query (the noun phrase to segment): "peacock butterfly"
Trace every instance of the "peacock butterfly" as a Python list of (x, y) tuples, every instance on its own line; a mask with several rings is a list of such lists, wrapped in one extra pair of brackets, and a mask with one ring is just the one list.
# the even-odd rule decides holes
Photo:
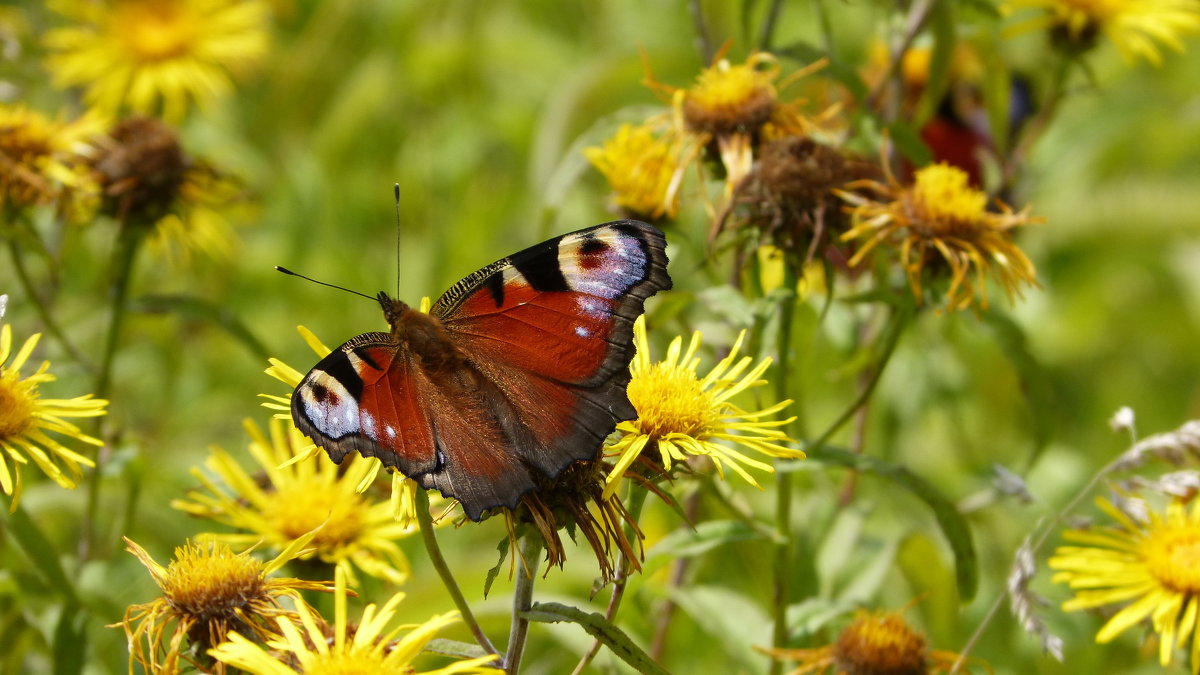
[(301, 380), (291, 399), (294, 424), (339, 463), (352, 450), (378, 459), (429, 488), (458, 499), (468, 517), (479, 521), (484, 511), (498, 506), (515, 507), (521, 496), (534, 488), (533, 471), (555, 479), (571, 462), (595, 458), (603, 441), (620, 421), (637, 417), (626, 393), (633, 350), (632, 327), (649, 295), (671, 288), (663, 233), (647, 223), (623, 219), (550, 239), (484, 267), (451, 286), (424, 314), (382, 292), (377, 297), (392, 331), (359, 334), (325, 357)]

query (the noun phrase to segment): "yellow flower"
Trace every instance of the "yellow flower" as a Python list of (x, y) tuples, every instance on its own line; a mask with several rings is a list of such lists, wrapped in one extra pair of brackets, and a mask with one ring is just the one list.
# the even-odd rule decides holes
[[(450, 675), (459, 673), (498, 674), (502, 671), (484, 665), (496, 659), (494, 655), (456, 661), (435, 670), (418, 670), (411, 664), (441, 629), (457, 620), (457, 611), (436, 615), (420, 625), (392, 625), (399, 604), (405, 595), (397, 593), (380, 608), (373, 604), (367, 605), (356, 627), (348, 622), (347, 593), (344, 574), (338, 569), (334, 601), (334, 620), (331, 625), (307, 606), (298, 606), (303, 632), (286, 618), (277, 619), (280, 636), (267, 642), (268, 650), (240, 632), (229, 632), (228, 640), (207, 653), (221, 663), (253, 675), (331, 675), (355, 673), (377, 673), (381, 675)], [(323, 626), (332, 628), (332, 637), (327, 634)]]
[(823, 66), (822, 61), (788, 75), (776, 86), (781, 70), (776, 56), (763, 52), (754, 52), (742, 64), (733, 64), (719, 55), (710, 67), (702, 70), (693, 86), (685, 90), (660, 83), (647, 73), (646, 81), (649, 86), (667, 96), (672, 103), (674, 126), (688, 138), (688, 150), (684, 150), (680, 171), (715, 140), (719, 160), (726, 173), (725, 183), (726, 197), (752, 169), (755, 146), (762, 140), (772, 140), (792, 135), (806, 135), (817, 126), (799, 113), (795, 102), (785, 103), (779, 100), (779, 89)]
[[(408, 526), (415, 524), (416, 507), (415, 498), (416, 482), (395, 471), (391, 471), (391, 502), (394, 515), (401, 525)], [(264, 372), (294, 389), (305, 375), (279, 359), (271, 358), (269, 368)], [(275, 418), (287, 421), (291, 426), (291, 393), (285, 396), (266, 394), (260, 395), (268, 401), (263, 406), (276, 411)], [(297, 330), (308, 345), (320, 359), (333, 351), (306, 328), (298, 325)], [(317, 456), (326, 457), (322, 450), (308, 440), (304, 446), (294, 446), (295, 462), (308, 461)], [(360, 486), (360, 492), (373, 481), (382, 466), (377, 458), (365, 458), (370, 469)], [(419, 306), (421, 312), (429, 312), (430, 298), (424, 297)], [(436, 496), (430, 502), (437, 503), (441, 498)]]
[(233, 232), (219, 209), (236, 202), (238, 189), (236, 184), (206, 163), (194, 160), (185, 153), (174, 130), (161, 120), (144, 117), (130, 117), (115, 125), (108, 134), (96, 139), (97, 150), (92, 161), (93, 173), (104, 192), (101, 212), (114, 218), (125, 227), (147, 227), (153, 234), (152, 243), (169, 257), (185, 257), (194, 249), (216, 258), (228, 256), (233, 244)]
[(981, 309), (987, 308), (986, 277), (990, 273), (999, 281), (1011, 301), (1019, 297), (1022, 285), (1037, 285), (1034, 266), (1012, 239), (1012, 229), (1042, 221), (1030, 216), (1028, 207), (1018, 213), (999, 201), (1000, 214), (986, 211), (986, 194), (970, 187), (968, 173), (947, 164), (936, 164), (916, 171), (916, 184), (904, 189), (890, 175), (888, 184), (871, 181), (861, 181), (850, 186), (879, 194), (878, 200), (857, 193), (839, 189), (838, 194), (851, 204), (853, 227), (842, 236), (843, 241), (858, 240), (861, 246), (849, 263), (855, 266), (880, 244), (885, 243), (896, 249), (917, 301), (922, 301), (923, 277), (941, 278), (949, 274), (949, 286), (945, 295), (948, 309), (959, 310), (970, 306), (977, 300)]
[[(291, 578), (267, 578), (306, 547), (312, 535), (297, 540), (269, 563), (263, 564), (246, 551), (236, 554), (225, 544), (212, 541), (190, 542), (175, 549), (174, 559), (166, 568), (158, 564), (141, 546), (126, 538), (127, 548), (150, 572), (163, 595), (150, 602), (130, 606), (119, 624), (125, 631), (130, 646), (130, 671), (136, 661), (150, 673), (178, 673), (180, 659), (193, 660), (187, 642), (197, 647), (200, 654), (223, 641), (230, 630), (238, 629), (262, 641), (274, 636), (283, 624), (291, 625), (301, 617), (280, 605), (280, 598), (289, 597), (301, 611), (310, 611), (298, 591), (305, 590), (329, 590), (329, 582), (314, 582)], [(225, 672), (219, 663), (218, 673)]]
[(0, 209), (6, 210), (56, 202), (77, 221), (79, 209), (96, 201), (97, 189), (83, 160), (90, 148), (87, 142), (89, 136), (101, 131), (99, 117), (90, 114), (72, 122), (52, 121), (22, 104), (0, 104)]
[[(948, 651), (930, 650), (926, 639), (905, 622), (900, 612), (858, 611), (851, 623), (841, 631), (833, 644), (813, 649), (782, 649), (762, 650), (776, 658), (797, 661), (798, 667), (791, 675), (822, 674), (831, 671), (837, 675), (926, 675), (939, 672), (949, 673), (958, 658), (957, 654)], [(976, 661), (990, 673), (991, 668)]]
[(613, 494), (618, 480), (635, 461), (645, 453), (650, 463), (660, 462), (663, 470), (669, 471), (673, 462), (685, 461), (690, 456), (709, 457), (721, 477), (726, 466), (754, 485), (759, 485), (742, 465), (770, 472), (774, 470), (771, 465), (747, 456), (732, 446), (740, 446), (772, 457), (803, 458), (804, 452), (782, 445), (792, 440), (779, 428), (794, 420), (764, 420), (792, 404), (788, 399), (759, 411), (745, 411), (731, 401), (743, 391), (767, 383), (761, 378), (772, 362), (768, 357), (747, 372), (753, 360), (749, 355), (738, 359), (738, 351), (746, 334), (742, 332), (726, 357), (702, 379), (696, 374), (700, 359), (695, 356), (701, 341), (700, 332), (694, 332), (686, 352), (681, 353), (682, 337), (675, 337), (663, 362), (652, 362), (643, 316), (634, 325), (635, 356), (630, 366), (631, 378), (627, 393), (638, 414), (637, 420), (619, 422), (616, 429), (620, 437), (606, 448), (606, 454), (617, 458), (608, 476), (604, 496)]
[(1055, 40), (1063, 43), (1073, 51), (1085, 51), (1091, 48), (1102, 33), (1115, 45), (1128, 62), (1142, 56), (1154, 65), (1161, 65), (1162, 61), (1159, 44), (1181, 53), (1185, 50), (1180, 37), (1200, 32), (1200, 5), (1193, 0), (1010, 0), (1010, 9), (1033, 7), (1044, 10), (1042, 16), (1015, 25), (1007, 31), (1009, 35), (1030, 30), (1048, 29)]
[[(20, 372), (40, 339), (40, 334), (35, 334), (26, 341), (9, 363), (12, 352), (12, 331), (8, 324), (0, 328), (0, 489), (12, 498), (11, 509), (16, 508), (22, 489), (20, 467), (31, 460), (48, 476), (65, 489), (73, 489), (82, 475), (80, 465), (95, 466), (92, 460), (66, 447), (47, 432), (67, 437), (86, 444), (101, 446), (101, 441), (84, 433), (65, 419), (103, 416), (106, 412), (107, 400), (93, 399), (91, 394), (67, 399), (48, 399), (39, 397), (39, 385), (56, 380), (48, 371), (50, 364), (45, 360), (33, 375), (21, 379)], [(64, 473), (58, 462), (65, 466), (68, 473)]]
[(300, 558), (315, 557), (344, 569), (354, 584), (353, 566), (370, 575), (398, 584), (408, 579), (409, 563), (396, 541), (414, 531), (413, 526), (396, 521), (389, 501), (375, 501), (360, 492), (361, 486), (370, 485), (379, 465), (354, 455), (340, 467), (323, 455), (296, 462), (299, 452), (308, 445), (303, 435), (290, 424), (276, 419), (270, 425), (270, 438), (266, 437), (258, 426), (247, 420), (244, 425), (251, 439), (249, 451), (257, 466), (249, 473), (235, 458), (215, 447), (204, 466), (224, 483), (218, 484), (196, 467), (191, 472), (205, 489), (188, 492), (187, 500), (175, 500), (171, 505), (193, 515), (208, 518), (245, 532), (236, 534), (213, 534), (212, 538), (235, 545), (248, 545), (262, 540), (275, 549), (283, 549), (312, 531), (311, 550)]
[(1059, 547), (1047, 564), (1056, 571), (1052, 581), (1066, 584), (1077, 593), (1062, 606), (1069, 611), (1124, 604), (1122, 608), (1109, 618), (1096, 635), (1097, 643), (1107, 643), (1123, 632), (1149, 619), (1154, 631), (1160, 635), (1159, 654), (1161, 665), (1169, 665), (1174, 649), (1190, 647), (1191, 673), (1200, 673), (1200, 645), (1197, 616), (1200, 611), (1200, 499), (1187, 504), (1173, 500), (1162, 513), (1150, 507), (1145, 521), (1135, 520), (1118, 509), (1109, 500), (1099, 499), (1097, 505), (1116, 521), (1117, 525), (1065, 531), (1064, 539), (1080, 545)]
[(605, 177), (613, 189), (613, 199), (617, 207), (629, 217), (653, 221), (664, 217), (673, 218), (678, 210), (678, 189), (682, 174), (678, 169), (682, 151), (680, 142), (672, 132), (657, 133), (653, 124), (632, 125), (624, 123), (613, 137), (605, 141), (602, 147), (589, 147), (584, 150), (585, 156)]
[(230, 74), (247, 69), (267, 54), (269, 6), (259, 0), (54, 0), (50, 6), (79, 25), (49, 31), (44, 44), (53, 54), (46, 59), (56, 87), (86, 86), (86, 101), (107, 113), (116, 114), (126, 109), (153, 115), (160, 107), (168, 120), (181, 121), (192, 99), (203, 107), (231, 89)]

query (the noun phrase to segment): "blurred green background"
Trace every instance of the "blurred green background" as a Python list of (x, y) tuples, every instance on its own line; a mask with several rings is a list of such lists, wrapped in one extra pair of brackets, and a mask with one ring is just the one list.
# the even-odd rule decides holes
[[(303, 323), (330, 345), (384, 325), (376, 304), (275, 273), (275, 264), (371, 294), (396, 285), (392, 184), (401, 185), (400, 298), (434, 297), (468, 272), (545, 237), (609, 220), (607, 187), (578, 151), (661, 103), (643, 86), (639, 50), (645, 50), (659, 81), (685, 86), (703, 65), (685, 2), (281, 2), (271, 57), (208, 115), (192, 115), (182, 130), (185, 147), (245, 179), (256, 204), (238, 228), (240, 243), (231, 258), (170, 265), (147, 252), (134, 280), (134, 293), (182, 294), (211, 300), (239, 319), (278, 357), (303, 371), (316, 361), (293, 329)], [(884, 380), (866, 432), (868, 452), (907, 465), (958, 501), (988, 488), (993, 462), (1027, 475), (1035, 504), (1002, 501), (970, 514), (981, 565), (981, 592), (962, 606), (954, 592), (952, 561), (924, 505), (889, 484), (865, 476), (855, 505), (840, 510), (834, 500), (845, 473), (814, 464), (802, 473), (796, 501), (798, 619), (855, 603), (892, 609), (923, 597), (906, 615), (940, 648), (958, 651), (1002, 588), (1016, 547), (1037, 520), (1061, 504), (1128, 442), (1108, 430), (1107, 419), (1121, 405), (1133, 406), (1143, 435), (1172, 428), (1198, 413), (1200, 255), (1200, 49), (1169, 55), (1163, 68), (1127, 63), (1105, 44), (1091, 58), (1094, 81), (1075, 81), (1058, 118), (1029, 158), (1014, 202), (1031, 203), (1047, 222), (1020, 234), (1042, 284), (1015, 307), (995, 302), (1023, 331), (1040, 376), (1032, 386), (1007, 359), (994, 320), (926, 312), (905, 338)], [(119, 535), (129, 535), (163, 562), (184, 538), (209, 527), (166, 506), (194, 483), (186, 469), (202, 462), (210, 444), (241, 453), (243, 418), (265, 419), (257, 393), (285, 394), (283, 385), (263, 375), (264, 359), (211, 321), (186, 315), (140, 312), (131, 317), (118, 361), (111, 413), (128, 432), (105, 474), (104, 557), (79, 570), (80, 585), (108, 614), (93, 616), (88, 673), (123, 672), (126, 646), (120, 630), (100, 627), (119, 620), (126, 604), (149, 600), (156, 592), (143, 567), (120, 550)], [(770, 548), (760, 540), (727, 545), (694, 560), (664, 662), (674, 672), (763, 672), (767, 661), (747, 646), (769, 644)], [(1133, 633), (1106, 647), (1091, 643), (1100, 618), (1054, 610), (1068, 594), (1042, 577), (1036, 587), (1052, 600), (1046, 616), (1068, 645), (1065, 665), (1046, 659), (1003, 609), (973, 653), (1003, 673), (1160, 672)], [(9, 637), (30, 650), (7, 667), (38, 673), (56, 610), (53, 595), (10, 542), (0, 540), (0, 625), (39, 627)], [(693, 302), (653, 337), (660, 351), (671, 335), (722, 320), (722, 310), (693, 295), (724, 277), (728, 261), (705, 262), (703, 211), (694, 204), (668, 232), (676, 294)], [(96, 289), (105, 283), (113, 229), (93, 224), (64, 275), (59, 318), (80, 345), (99, 338), (107, 316)], [(820, 428), (851, 398), (855, 378), (835, 314), (801, 359), (810, 423)], [(85, 498), (27, 474), (25, 505), (71, 563)], [(504, 527), (495, 520), (445, 532), (442, 541), (469, 597), (477, 601)], [(868, 40), (894, 19), (890, 2), (830, 3), (841, 60), (860, 63)], [(651, 555), (645, 575), (634, 579), (618, 623), (647, 645), (671, 561)], [(566, 673), (590, 642), (578, 627), (536, 625), (525, 672)], [(733, 40), (732, 57), (744, 57), (768, 2), (701, 2), (715, 44)], [(538, 596), (602, 612), (607, 592), (588, 602), (595, 567), (586, 548), (569, 550), (567, 567), (539, 583)], [(404, 542), (415, 569), (401, 613), (414, 622), (451, 607), (416, 540)], [(784, 3), (775, 44), (816, 43), (817, 30), (810, 2)], [(23, 100), (51, 113), (64, 101), (38, 69), (26, 67), (7, 77)], [(11, 294), (6, 316), (20, 339), (39, 328), (6, 263), (0, 265), (0, 291)], [(61, 379), (45, 395), (75, 395), (90, 381), (47, 339), (37, 357), (51, 359)], [(510, 583), (502, 579), (479, 608), (494, 640), (506, 634)], [(650, 506), (647, 547), (679, 524), (668, 508)], [(1011, 57), (1018, 68), (1038, 68), (1041, 42), (1028, 35)], [(769, 513), (771, 494), (733, 483), (737, 497)], [(59, 21), (41, 6), (29, 5), (31, 36)], [(799, 647), (829, 642), (840, 624), (835, 621)], [(603, 651), (594, 670), (623, 668)], [(130, 531), (116, 531), (126, 508), (135, 514)], [(368, 585), (364, 598), (383, 601), (386, 589)], [(733, 330), (705, 335), (718, 348)], [(1050, 442), (1037, 444), (1043, 422)]]

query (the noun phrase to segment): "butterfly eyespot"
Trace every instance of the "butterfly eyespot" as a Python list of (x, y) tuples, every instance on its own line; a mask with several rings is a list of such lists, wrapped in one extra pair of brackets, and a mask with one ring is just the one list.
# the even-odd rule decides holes
[(319, 403), (327, 403), (332, 406), (338, 406), (337, 396), (322, 384), (312, 384), (311, 390), (314, 400)]

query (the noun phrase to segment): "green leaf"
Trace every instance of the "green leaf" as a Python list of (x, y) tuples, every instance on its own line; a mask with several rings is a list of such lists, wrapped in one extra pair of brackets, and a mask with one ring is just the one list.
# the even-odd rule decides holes
[(672, 559), (696, 556), (733, 542), (765, 538), (762, 534), (755, 531), (748, 525), (736, 520), (701, 521), (694, 529), (681, 529), (673, 531), (664, 537), (647, 552), (646, 560), (649, 566), (655, 558)]
[[(669, 597), (706, 633), (713, 639), (721, 643), (730, 659), (736, 659), (742, 666), (741, 670), (761, 670), (763, 656), (752, 650), (752, 645), (770, 644), (771, 621), (759, 606), (746, 596), (728, 589), (714, 586), (693, 586), (669, 589)], [(725, 668), (717, 667), (714, 663), (713, 671), (732, 671), (731, 664), (721, 664)]]
[[(830, 57), (830, 63), (818, 73), (819, 76), (832, 78), (846, 87), (851, 93), (855, 100), (865, 100), (871, 93), (862, 78), (858, 68), (854, 65)], [(821, 49), (805, 42), (796, 42), (775, 50), (775, 54), (792, 58), (803, 64), (809, 64), (821, 58), (829, 56)]]
[(998, 345), (1015, 369), (1028, 404), (1034, 443), (1033, 453), (1027, 462), (1032, 463), (1049, 442), (1054, 430), (1054, 413), (1057, 407), (1050, 373), (1031, 351), (1024, 329), (1006, 315), (994, 309), (984, 314), (984, 323), (993, 331)]
[(956, 581), (961, 600), (965, 603), (974, 597), (978, 584), (978, 560), (967, 522), (951, 501), (931, 484), (905, 467), (876, 458), (841, 449), (826, 446), (810, 450), (807, 461), (817, 461), (853, 469), (886, 478), (907, 489), (930, 507), (955, 556)]
[(189, 319), (205, 322), (222, 329), (245, 346), (254, 355), (264, 360), (271, 356), (269, 350), (228, 307), (199, 298), (185, 295), (146, 295), (135, 300), (132, 304), (133, 311), (148, 313), (177, 314)]
[(43, 577), (49, 586), (56, 589), (68, 604), (79, 606), (81, 603), (73, 585), (62, 566), (57, 553), (52, 544), (23, 510), (19, 508), (8, 514), (7, 522), (9, 530), (25, 554), (33, 564), (34, 570)]
[(520, 613), (527, 619), (542, 623), (570, 622), (578, 624), (591, 636), (606, 646), (616, 656), (639, 672), (657, 675), (665, 675), (669, 672), (664, 669), (639, 647), (619, 628), (607, 620), (603, 615), (593, 612), (586, 612), (564, 604), (551, 602), (536, 603), (527, 611)]
[(86, 651), (86, 625), (90, 614), (76, 604), (67, 603), (63, 608), (54, 632), (53, 657), (53, 671), (55, 675), (77, 675), (83, 671)]
[(832, 597), (834, 584), (839, 572), (851, 563), (851, 558), (857, 547), (865, 520), (863, 514), (853, 509), (844, 509), (837, 514), (831, 527), (819, 546), (816, 563), (817, 575), (820, 580), (821, 587), (819, 592), (822, 597)]
[(463, 659), (473, 659), (489, 655), (482, 647), (476, 644), (441, 638), (435, 638), (426, 645), (425, 651)]
[(912, 125), (900, 121), (887, 125), (889, 137), (897, 151), (916, 166), (921, 167), (930, 164), (932, 160), (932, 155), (917, 131)]
[(496, 565), (488, 570), (485, 579), (485, 583), (483, 591), (484, 597), (486, 598), (505, 561), (510, 549), (510, 540), (505, 536), (497, 545), (496, 549), (499, 555)]
[(915, 118), (917, 127), (922, 126), (935, 115), (951, 84), (951, 74), (957, 41), (954, 2), (937, 2), (934, 6), (929, 25), (934, 39), (929, 68), (928, 81), (922, 93)]

